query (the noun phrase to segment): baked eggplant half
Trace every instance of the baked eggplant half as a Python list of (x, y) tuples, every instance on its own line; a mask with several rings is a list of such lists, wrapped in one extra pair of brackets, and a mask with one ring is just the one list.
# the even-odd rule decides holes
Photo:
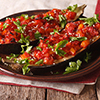
[(22, 68), (23, 74), (25, 74), (29, 72), (31, 69), (31, 72), (34, 68), (39, 69), (41, 69), (55, 67), (61, 66), (59, 67), (66, 66), (67, 63), (78, 55), (80, 55), (88, 48), (100, 40), (100, 24), (98, 20), (98, 15), (94, 15), (94, 17), (88, 18), (80, 18), (80, 20), (78, 21), (67, 23), (64, 29), (60, 32), (58, 30), (54, 29), (52, 33), (51, 31), (50, 34), (46, 39), (40, 39), (40, 41), (37, 46), (33, 47), (27, 44), (22, 46), (22, 49), (21, 54), (18, 55), (12, 54), (8, 56), (5, 57), (7, 58), (2, 58), (2, 62), (6, 65), (10, 66), (12, 63), (13, 67), (15, 65), (17, 65), (17, 67)]
[[(43, 38), (46, 36), (47, 38), (50, 34), (51, 31), (52, 33), (54, 29), (59, 30), (57, 31), (61, 31), (65, 26), (68, 22), (73, 21), (74, 21), (80, 17), (78, 16), (81, 16), (84, 11), (84, 9), (86, 6), (85, 4), (79, 7), (76, 5), (71, 6), (67, 7), (68, 8), (63, 10), (57, 9), (53, 9), (49, 11), (46, 10), (42, 11), (36, 11), (38, 12), (34, 11), (32, 12), (30, 11), (27, 15), (27, 11), (25, 14), (21, 13), (16, 14), (9, 16), (5, 18), (0, 21), (0, 43), (1, 44), (11, 44), (6, 46), (10, 46), (9, 47), (13, 45), (12, 43), (18, 43), (23, 41), (23, 37), (25, 38), (24, 41), (27, 38), (29, 38), (29, 41), (33, 41), (32, 42), (38, 39)], [(0, 46), (1, 49), (1, 45)]]

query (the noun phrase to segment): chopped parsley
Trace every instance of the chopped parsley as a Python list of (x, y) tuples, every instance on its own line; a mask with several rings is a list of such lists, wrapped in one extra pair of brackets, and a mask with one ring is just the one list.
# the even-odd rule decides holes
[(75, 62), (69, 62), (69, 66), (67, 67), (66, 68), (64, 73), (62, 74), (66, 74), (77, 71), (77, 69), (78, 71), (81, 66), (82, 62), (83, 61), (78, 60)]
[(26, 21), (29, 17), (28, 14), (22, 14), (21, 17), (22, 15), (25, 19)]
[(72, 41), (79, 40), (77, 41), (82, 41), (87, 40), (87, 37), (70, 37), (70, 40)]
[(35, 63), (35, 65), (39, 65), (43, 63), (43, 59), (40, 60)]
[(62, 28), (64, 28), (67, 22), (66, 23), (66, 19), (63, 15), (59, 15), (59, 19), (61, 27)]
[(17, 42), (22, 43), (26, 43), (28, 46), (30, 42), (29, 40), (29, 36), (25, 37), (24, 38), (23, 34), (21, 34), (21, 39)]
[(48, 21), (53, 20), (55, 19), (51, 16), (47, 14), (43, 19), (46, 19)]
[(98, 19), (99, 15), (98, 14), (94, 14), (94, 17), (88, 18), (79, 18), (80, 20), (84, 20), (85, 21), (84, 24), (89, 24), (87, 25), (91, 26), (96, 23), (100, 21)]
[(51, 35), (54, 35), (56, 31), (57, 34), (61, 34), (57, 31), (59, 30), (54, 29), (53, 32), (50, 32)]
[(75, 11), (77, 7), (77, 4), (72, 6), (67, 7), (67, 9), (71, 11)]
[(41, 47), (37, 46), (36, 49), (42, 51)]
[(40, 31), (36, 31), (34, 35), (36, 39), (39, 39), (41, 36), (42, 35), (38, 32)]
[(86, 52), (86, 55), (84, 59), (86, 63), (87, 62), (88, 64), (88, 62), (91, 58), (91, 53)]
[(18, 55), (20, 54), (15, 54), (11, 53), (10, 56), (6, 56), (7, 59), (10, 60), (13, 58), (20, 56)]
[(66, 52), (58, 48), (62, 48), (65, 47), (68, 42), (67, 40), (62, 40), (64, 41), (61, 41), (58, 43), (56, 48), (55, 49), (56, 54), (61, 55), (59, 56), (63, 56), (67, 53)]
[(4, 23), (3, 26), (3, 30), (6, 28), (8, 28), (6, 27), (10, 24)]

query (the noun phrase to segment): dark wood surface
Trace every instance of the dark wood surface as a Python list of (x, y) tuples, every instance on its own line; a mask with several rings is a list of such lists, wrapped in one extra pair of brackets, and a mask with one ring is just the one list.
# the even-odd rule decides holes
[(64, 92), (54, 90), (41, 88), (27, 87), (14, 86), (10, 85), (0, 85), (0, 100), (100, 100), (100, 78), (96, 81), (98, 82), (94, 85), (89, 85), (85, 86), (85, 87), (81, 93), (81, 94), (78, 95)]

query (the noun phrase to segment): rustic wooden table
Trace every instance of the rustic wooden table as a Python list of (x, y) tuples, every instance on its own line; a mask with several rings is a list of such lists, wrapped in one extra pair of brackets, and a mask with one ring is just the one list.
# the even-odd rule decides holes
[(27, 87), (14, 86), (10, 85), (0, 85), (0, 100), (100, 100), (100, 77), (97, 81), (97, 83), (95, 85), (85, 86), (84, 90), (82, 91), (80, 95), (77, 95), (63, 92), (54, 90), (41, 88)]

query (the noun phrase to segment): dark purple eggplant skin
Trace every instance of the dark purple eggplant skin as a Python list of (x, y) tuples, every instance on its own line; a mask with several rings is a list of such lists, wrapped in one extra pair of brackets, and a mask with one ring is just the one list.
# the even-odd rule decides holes
[[(21, 50), (21, 45), (24, 45), (24, 43), (10, 43), (8, 44), (0, 44), (0, 54), (9, 54), (13, 53), (16, 54), (20, 54), (20, 53), (22, 49)], [(40, 40), (37, 40), (30, 42), (30, 45), (34, 46), (33, 47), (37, 45), (39, 41)]]

